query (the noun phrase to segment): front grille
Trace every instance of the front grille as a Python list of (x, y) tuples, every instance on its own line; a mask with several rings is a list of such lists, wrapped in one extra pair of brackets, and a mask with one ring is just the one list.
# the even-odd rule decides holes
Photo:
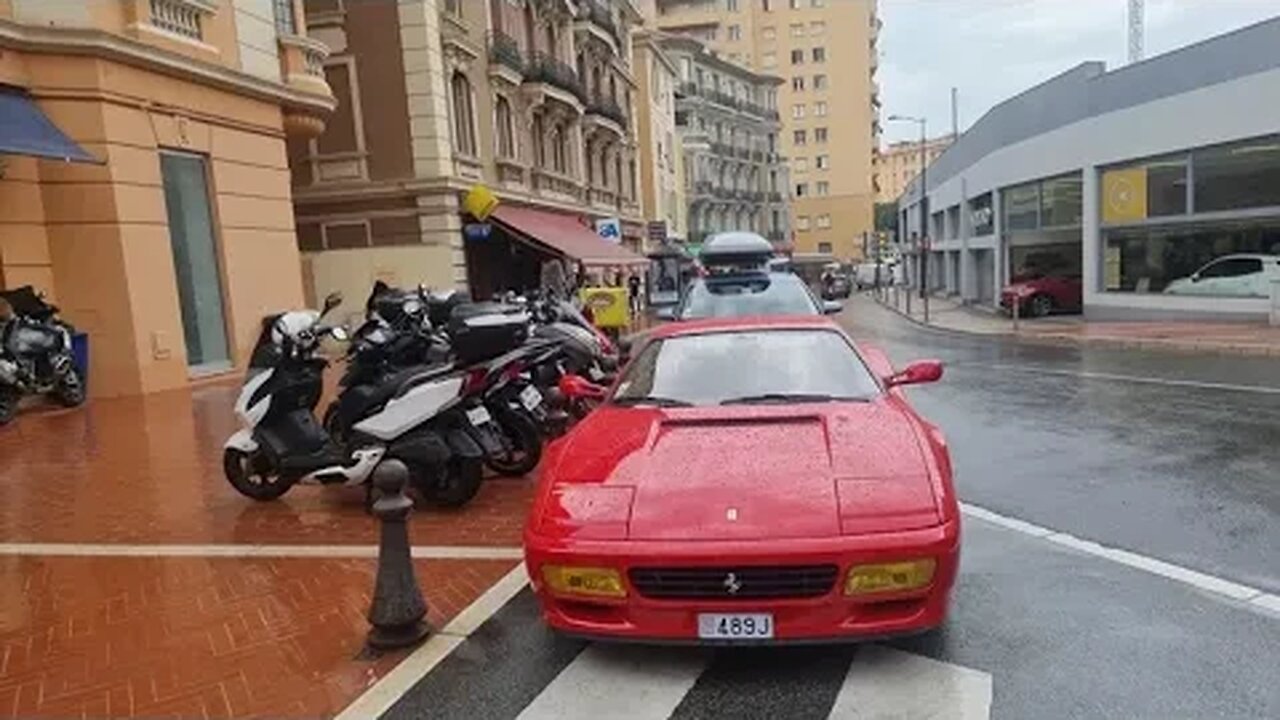
[(792, 599), (820, 597), (830, 592), (835, 582), (838, 570), (836, 565), (813, 565), (809, 566), (774, 566), (671, 568), (635, 568), (628, 573), (631, 583), (643, 597), (657, 599), (706, 599), (725, 600), (774, 598), (779, 599)]

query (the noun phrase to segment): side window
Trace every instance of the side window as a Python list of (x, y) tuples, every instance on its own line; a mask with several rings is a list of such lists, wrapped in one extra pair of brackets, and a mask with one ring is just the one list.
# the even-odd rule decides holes
[(1260, 259), (1244, 258), (1233, 258), (1219, 261), (1208, 266), (1199, 275), (1204, 278), (1237, 277), (1262, 272), (1262, 263)]

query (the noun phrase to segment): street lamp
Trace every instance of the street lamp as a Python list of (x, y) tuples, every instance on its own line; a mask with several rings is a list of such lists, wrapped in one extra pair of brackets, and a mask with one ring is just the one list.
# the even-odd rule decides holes
[(922, 240), (922, 245), (920, 257), (920, 296), (923, 302), (924, 321), (927, 325), (929, 320), (928, 313), (927, 273), (929, 238), (928, 237), (927, 180), (927, 143), (926, 118), (894, 114), (886, 118), (890, 121), (912, 122), (918, 124), (920, 128), (920, 148), (921, 162), (920, 185), (920, 236)]

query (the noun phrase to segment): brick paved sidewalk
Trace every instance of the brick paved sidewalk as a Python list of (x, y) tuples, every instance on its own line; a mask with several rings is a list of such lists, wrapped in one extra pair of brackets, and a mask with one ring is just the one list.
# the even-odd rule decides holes
[[(82, 409), (26, 411), (0, 433), (0, 718), (133, 717), (328, 717), (338, 713), (402, 658), (404, 653), (373, 659), (362, 655), (375, 562), (376, 522), (364, 512), (362, 491), (298, 486), (276, 503), (257, 503), (237, 494), (221, 475), (221, 445), (235, 428), (231, 408), (239, 382), (225, 382), (138, 398), (95, 400)], [(460, 511), (420, 510), (411, 517), (411, 540), (430, 557), (414, 561), (434, 626), (440, 628), (516, 566), (520, 534), (533, 486), (527, 478), (489, 480), (474, 503)], [(466, 546), (466, 554), (481, 559), (460, 559), (448, 546)]]
[[(982, 335), (1006, 335), (1026, 341), (1057, 344), (1100, 345), (1183, 352), (1202, 352), (1280, 356), (1280, 328), (1245, 323), (1085, 321), (1082, 316), (1052, 316), (1045, 318), (1020, 320), (1016, 332), (1011, 318), (966, 306), (946, 298), (930, 298), (929, 326), (951, 331)], [(912, 298), (910, 315), (906, 314), (905, 290), (896, 296), (890, 291), (881, 306), (923, 325), (923, 311), (920, 298)], [(870, 304), (870, 295), (853, 300), (860, 304)]]

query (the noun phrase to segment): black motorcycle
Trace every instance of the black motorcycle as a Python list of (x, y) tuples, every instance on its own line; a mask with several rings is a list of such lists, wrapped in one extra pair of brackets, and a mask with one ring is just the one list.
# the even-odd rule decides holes
[(8, 306), (8, 312), (0, 313), (0, 425), (7, 424), (15, 417), (19, 403), (25, 395), (46, 395), (66, 407), (74, 407), (84, 403), (86, 392), (83, 371), (75, 363), (72, 351), (72, 326), (57, 318), (58, 308), (48, 303), (28, 285), (13, 290), (0, 292), (0, 297)]

